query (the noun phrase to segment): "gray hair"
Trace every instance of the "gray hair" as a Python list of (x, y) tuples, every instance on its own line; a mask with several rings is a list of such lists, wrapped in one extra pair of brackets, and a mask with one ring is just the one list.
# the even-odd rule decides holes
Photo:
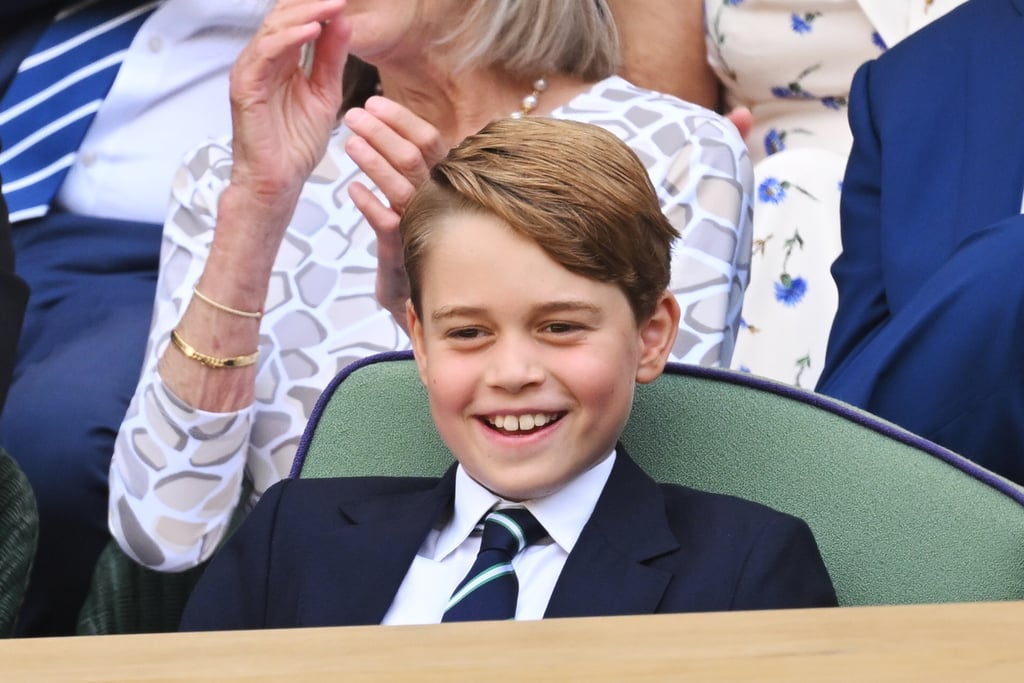
[(531, 80), (544, 75), (568, 75), (590, 82), (608, 77), (618, 70), (621, 60), (618, 32), (606, 0), (473, 0), (459, 29), (443, 42), (457, 42), (459, 54), (454, 67), (496, 67), (518, 78)]

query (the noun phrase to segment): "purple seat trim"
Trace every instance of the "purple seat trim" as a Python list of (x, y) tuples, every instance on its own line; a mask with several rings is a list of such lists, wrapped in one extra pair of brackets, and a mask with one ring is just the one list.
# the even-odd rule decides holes
[(362, 368), (376, 363), (403, 360), (413, 360), (412, 351), (391, 351), (371, 355), (354, 361), (338, 372), (320, 395), (314, 407), (300, 440), (289, 474), (289, 478), (297, 478), (301, 473), (311, 440), (325, 408), (339, 385), (352, 373)]
[[(975, 479), (1003, 493), (1024, 507), (1024, 493), (975, 463), (928, 440), (829, 397), (741, 372), (673, 362), (669, 362), (664, 370), (666, 374), (701, 378), (753, 388), (817, 407), (922, 451), (949, 464)], [(317, 401), (300, 441), (289, 477), (296, 478), (301, 472), (312, 436), (326, 406), (339, 384), (351, 374), (363, 367), (382, 362), (413, 359), (412, 351), (396, 351), (375, 354), (356, 361), (342, 369), (328, 385)]]

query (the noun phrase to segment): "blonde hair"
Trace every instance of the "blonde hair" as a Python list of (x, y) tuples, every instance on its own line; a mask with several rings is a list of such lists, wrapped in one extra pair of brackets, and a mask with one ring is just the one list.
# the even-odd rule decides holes
[(514, 232), (534, 242), (556, 262), (577, 275), (618, 286), (628, 300), (638, 325), (650, 317), (669, 282), (671, 246), (679, 234), (665, 217), (644, 166), (630, 148), (611, 133), (592, 124), (538, 117), (496, 120), (460, 144), (430, 171), (430, 179), (419, 188), (399, 222), (413, 305), (420, 316), (424, 263), (433, 231), (443, 228), (445, 217), (462, 212), (480, 212), (498, 217)]
[(473, 66), (496, 67), (518, 78), (532, 80), (540, 76), (569, 75), (590, 82), (598, 81), (615, 73), (620, 66), (621, 58), (618, 32), (606, 0), (472, 0), (460, 27), (449, 39), (458, 41), (460, 53), (455, 68)]
[[(454, 69), (458, 71), (472, 66), (499, 69), (514, 78), (532, 82), (541, 76), (566, 75), (588, 82), (596, 82), (617, 73), (621, 62), (620, 43), (616, 25), (605, 0), (465, 0), (466, 14), (459, 18), (459, 27), (440, 40), (439, 45), (454, 49)], [(353, 107), (362, 106), (378, 85), (379, 77), (375, 67), (349, 54), (344, 73), (342, 113)]]

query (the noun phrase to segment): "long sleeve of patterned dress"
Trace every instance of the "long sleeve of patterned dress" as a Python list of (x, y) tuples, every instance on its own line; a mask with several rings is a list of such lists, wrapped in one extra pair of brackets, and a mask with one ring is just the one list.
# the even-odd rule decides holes
[[(166, 388), (157, 371), (157, 363), (203, 269), (216, 222), (217, 200), (230, 174), (230, 143), (206, 144), (189, 158), (174, 187), (172, 210), (165, 226), (160, 278), (145, 368), (117, 439), (110, 474), (110, 528), (121, 547), (143, 564), (164, 571), (184, 570), (208, 558), (222, 540), (236, 510), (246, 511), (269, 486), (287, 475), (306, 421), (320, 392), (344, 365), (373, 353), (408, 348), (408, 338), (374, 298), (376, 263), (374, 233), (349, 200), (346, 188), (354, 179), (374, 187), (343, 152), (346, 129), (338, 129), (323, 160), (306, 184), (274, 266), (261, 329), (255, 403), (241, 412), (205, 413), (186, 405)], [(671, 287), (684, 313), (673, 360), (726, 367), (731, 354), (749, 270), (752, 172), (746, 149), (732, 125), (713, 112), (668, 96), (641, 90), (616, 76), (599, 82), (552, 115), (601, 125), (628, 142), (646, 166), (665, 212), (682, 235), (674, 250)], [(251, 494), (242, 501), (243, 481), (251, 483)]]

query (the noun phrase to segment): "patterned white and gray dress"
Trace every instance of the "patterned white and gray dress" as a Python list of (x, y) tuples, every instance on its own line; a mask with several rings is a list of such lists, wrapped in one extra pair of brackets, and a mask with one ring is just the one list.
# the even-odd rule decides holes
[[(269, 486), (287, 475), (305, 423), (318, 396), (333, 376), (349, 362), (376, 352), (408, 348), (407, 337), (375, 299), (375, 234), (348, 198), (346, 188), (354, 179), (374, 187), (346, 155), (342, 144), (350, 132), (342, 126), (335, 132), (325, 157), (306, 184), (275, 263), (262, 323), (255, 403), (235, 413), (208, 413), (186, 405), (166, 388), (156, 366), (203, 270), (213, 236), (218, 198), (230, 176), (231, 154), (229, 141), (206, 144), (190, 156), (175, 182), (172, 207), (164, 231), (160, 275), (145, 365), (135, 394), (118, 435), (110, 473), (110, 528), (121, 546), (143, 564), (165, 571), (181, 570), (207, 559), (221, 540), (239, 500), (243, 478), (252, 482), (253, 494), (243, 504), (250, 507)], [(752, 168), (745, 147), (734, 128), (717, 114), (674, 98), (638, 88), (616, 76), (599, 82), (551, 115), (601, 125), (626, 141), (646, 165), (665, 212), (682, 236), (674, 247), (671, 286), (683, 310), (680, 332), (672, 358), (705, 365), (729, 366), (750, 264)]]

